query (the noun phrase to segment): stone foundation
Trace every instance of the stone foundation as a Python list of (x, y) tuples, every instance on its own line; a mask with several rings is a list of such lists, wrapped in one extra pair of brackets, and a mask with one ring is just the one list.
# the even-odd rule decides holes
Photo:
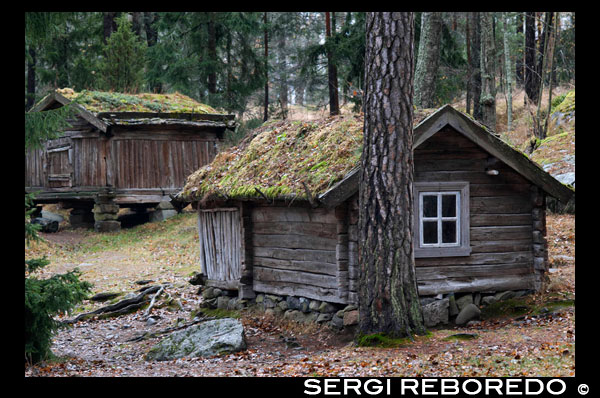
[(167, 201), (159, 203), (154, 211), (149, 213), (149, 221), (152, 222), (162, 221), (166, 219), (170, 218), (178, 214), (177, 210), (173, 207), (171, 203)]
[[(215, 309), (238, 310), (251, 307), (263, 310), (265, 313), (302, 323), (314, 322), (318, 324), (324, 324), (338, 331), (349, 328), (355, 328), (359, 321), (358, 306), (324, 302), (303, 297), (285, 296), (258, 293), (254, 299), (240, 299), (235, 291), (224, 290), (212, 287), (202, 286), (199, 291), (204, 299), (200, 307)], [(513, 298), (517, 298), (535, 292), (531, 290), (521, 290), (519, 291), (507, 291), (492, 293), (463, 293), (440, 295), (420, 298), (425, 324), (428, 328), (447, 324), (467, 325), (472, 321), (478, 320), (480, 315), (480, 309), (496, 302)]]
[(70, 212), (69, 217), (69, 221), (70, 225), (74, 228), (92, 228), (94, 225), (94, 214), (90, 206), (89, 208), (85, 208), (73, 208)]
[(92, 211), (94, 215), (94, 228), (96, 232), (108, 232), (119, 231), (121, 228), (121, 224), (118, 220), (119, 205), (113, 202), (114, 195), (107, 191), (97, 195), (94, 206)]

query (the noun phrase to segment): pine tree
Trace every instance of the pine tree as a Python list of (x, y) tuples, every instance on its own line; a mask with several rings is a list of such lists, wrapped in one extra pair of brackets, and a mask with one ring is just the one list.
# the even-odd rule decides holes
[(368, 13), (366, 26), (365, 105), (364, 139), (359, 194), (359, 229), (360, 287), (359, 291), (360, 333), (367, 335), (375, 333), (384, 333), (392, 337), (404, 337), (425, 332), (417, 288), (414, 260), (412, 224), (413, 210), (412, 186), (413, 182), (413, 67), (413, 44), (414, 38), (412, 13)]
[(107, 43), (104, 47), (104, 58), (101, 65), (101, 76), (103, 83), (103, 89), (118, 92), (137, 92), (143, 85), (143, 75), (145, 63), (145, 55), (147, 46), (132, 30), (131, 24), (128, 20), (127, 14), (124, 14), (116, 19), (117, 25), (117, 30), (107, 39)]
[(415, 73), (415, 84), (414, 88), (415, 94), (414, 101), (416, 107), (429, 108), (434, 106), (435, 90), (435, 86), (437, 78), (440, 55), (442, 21), (440, 12), (422, 12), (421, 23), (421, 32), (418, 55)]

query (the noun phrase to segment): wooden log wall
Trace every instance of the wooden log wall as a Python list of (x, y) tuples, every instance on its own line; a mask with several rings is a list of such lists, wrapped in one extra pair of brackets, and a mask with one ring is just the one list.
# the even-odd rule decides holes
[(116, 135), (111, 139), (110, 146), (111, 163), (113, 167), (111, 171), (114, 181), (114, 186), (121, 189), (130, 188), (180, 188), (184, 186), (186, 177), (215, 158), (216, 152), (216, 135), (209, 133), (205, 134), (160, 134), (154, 131), (147, 133), (137, 131), (134, 133)]
[[(416, 258), (415, 263), (420, 295), (428, 295), (455, 292), (516, 290), (533, 288), (532, 266), (534, 255), (533, 251), (532, 206), (530, 190), (532, 185), (519, 174), (450, 127), (446, 127), (415, 149), (415, 182), (438, 181), (468, 181), (470, 189), (470, 233), (471, 255), (466, 257)], [(487, 168), (498, 170), (499, 174), (494, 176), (486, 173)]]
[[(493, 157), (449, 126), (434, 135), (415, 150), (415, 182), (468, 181), (470, 190), (470, 243), (472, 251), (470, 256), (460, 257), (415, 258), (419, 295), (431, 295), (454, 292), (486, 292), (534, 288), (535, 277), (533, 270), (535, 260), (540, 275), (544, 257), (542, 231), (543, 210), (538, 206), (540, 192), (519, 174)], [(358, 245), (357, 240), (358, 200), (354, 197), (349, 200), (349, 302), (354, 302), (358, 289)], [(500, 174), (495, 176), (486, 174), (486, 168), (496, 169)], [(537, 193), (536, 199), (532, 200), (532, 188)]]
[(531, 193), (531, 199), (533, 208), (532, 213), (532, 229), (533, 251), (533, 271), (535, 276), (534, 283), (534, 287), (536, 291), (541, 289), (547, 277), (546, 273), (549, 267), (548, 256), (548, 246), (546, 236), (546, 196), (544, 192), (536, 186), (532, 186)]
[[(25, 187), (60, 188), (73, 187), (82, 188), (111, 186), (116, 189), (177, 189), (183, 187), (187, 176), (214, 159), (217, 152), (216, 144), (218, 140), (215, 130), (198, 131), (171, 128), (141, 130), (139, 125), (133, 132), (122, 126), (113, 128), (113, 136), (108, 137), (80, 117), (70, 121), (71, 127), (64, 134), (64, 138), (49, 141), (44, 150), (33, 150), (26, 153), (25, 166)], [(69, 152), (52, 149), (57, 146), (66, 145), (68, 140)]]
[(339, 217), (333, 209), (279, 206), (257, 206), (252, 209), (253, 287), (256, 292), (305, 297), (330, 302), (345, 303), (348, 299), (340, 297), (339, 291), (341, 274), (336, 261), (344, 255), (338, 249), (338, 233)]

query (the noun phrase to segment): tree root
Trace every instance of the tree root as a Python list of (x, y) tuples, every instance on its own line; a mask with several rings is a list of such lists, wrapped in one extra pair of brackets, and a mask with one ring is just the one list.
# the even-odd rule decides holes
[[(147, 303), (147, 295), (152, 293), (159, 292), (161, 293), (164, 289), (164, 285), (157, 285), (146, 288), (133, 298), (122, 300), (114, 304), (102, 307), (90, 312), (80, 314), (76, 317), (70, 320), (61, 321), (65, 324), (73, 324), (81, 320), (85, 320), (91, 318), (96, 315), (103, 314), (103, 317), (117, 316), (129, 313), (140, 308)], [(156, 294), (152, 301), (154, 301), (159, 294)], [(148, 309), (146, 313), (150, 313)]]

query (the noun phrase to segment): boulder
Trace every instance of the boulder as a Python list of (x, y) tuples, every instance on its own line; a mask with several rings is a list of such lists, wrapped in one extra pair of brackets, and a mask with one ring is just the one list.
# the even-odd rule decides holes
[(456, 325), (461, 325), (465, 324), (470, 321), (476, 319), (480, 317), (481, 312), (477, 306), (473, 304), (468, 304), (461, 310), (457, 317), (455, 321)]
[(149, 214), (149, 218), (150, 222), (156, 222), (165, 220), (174, 216), (178, 214), (176, 210), (171, 210), (165, 209), (167, 210), (156, 210), (150, 213)]
[(333, 305), (327, 302), (322, 302), (318, 309), (319, 312), (322, 313), (331, 313), (336, 312), (336, 307)]
[(450, 299), (446, 298), (441, 300), (436, 300), (426, 305), (422, 306), (422, 310), (424, 319), (425, 326), (430, 327), (435, 326), (441, 323), (446, 324), (448, 323), (449, 313), (449, 300)]
[(497, 300), (495, 296), (491, 295), (492, 296), (484, 296), (481, 301), (483, 305), (489, 305), (495, 303)]
[(449, 301), (449, 314), (450, 316), (454, 316), (458, 314), (459, 312), (458, 305), (457, 307), (456, 300), (454, 294), (450, 294), (448, 297)]
[(357, 310), (351, 310), (353, 311), (348, 311), (344, 313), (343, 322), (343, 326), (350, 326), (358, 324), (359, 320), (359, 311)]
[(170, 360), (185, 357), (202, 357), (226, 354), (243, 350), (245, 350), (247, 346), (243, 327), (240, 321), (230, 318), (222, 318), (197, 324), (182, 330), (174, 332), (152, 347), (146, 356), (146, 360)]
[(495, 295), (496, 300), (499, 301), (507, 300), (515, 297), (516, 296), (516, 292), (512, 291), (503, 291), (505, 292), (500, 292)]
[(459, 312), (465, 307), (469, 304), (473, 304), (473, 295), (470, 293), (456, 299), (456, 304), (458, 308)]
[(44, 232), (48, 232), (53, 233), (58, 231), (59, 227), (59, 222), (57, 221), (42, 217), (38, 217), (31, 220), (32, 225), (33, 224), (37, 224), (41, 226), (41, 231)]

